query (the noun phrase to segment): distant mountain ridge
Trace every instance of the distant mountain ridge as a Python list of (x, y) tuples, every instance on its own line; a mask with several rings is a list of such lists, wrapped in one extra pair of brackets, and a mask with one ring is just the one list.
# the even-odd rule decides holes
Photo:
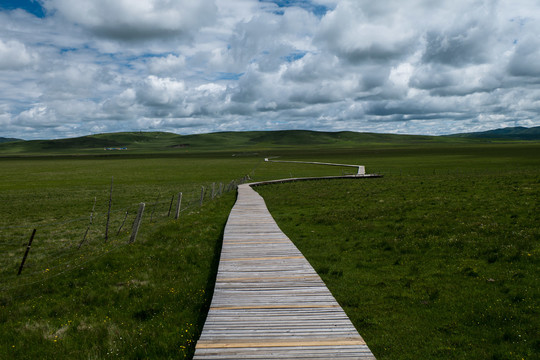
[(0, 156), (35, 155), (89, 155), (104, 154), (104, 150), (113, 150), (122, 149), (124, 153), (163, 153), (223, 151), (249, 151), (269, 149), (280, 149), (301, 147), (307, 150), (317, 147), (342, 148), (355, 148), (361, 146), (373, 146), (384, 145), (399, 146), (453, 143), (487, 143), (498, 140), (509, 141), (540, 140), (540, 127), (528, 128), (519, 127), (501, 129), (477, 133), (458, 134), (445, 136), (405, 135), (343, 131), (339, 132), (328, 132), (305, 130), (253, 131), (231, 132), (220, 132), (204, 134), (182, 135), (165, 132), (131, 132), (105, 133), (66, 139), (17, 141), (0, 143)]
[(21, 141), (21, 139), (11, 138), (0, 137), (0, 143), (12, 142), (17, 141)]
[[(112, 148), (127, 148), (122, 153), (138, 153), (212, 151), (251, 151), (255, 149), (268, 149), (298, 147), (304, 147), (308, 150), (313, 147), (344, 147), (348, 148), (364, 145), (376, 145), (383, 144), (404, 145), (414, 143), (422, 143), (453, 142), (457, 139), (419, 135), (404, 135), (369, 133), (362, 133), (346, 131), (338, 132), (325, 132), (306, 130), (284, 130), (280, 131), (262, 131), (220, 132), (204, 134), (182, 135), (165, 132), (126, 132), (98, 134), (72, 138), (49, 140), (31, 140), (0, 144), (0, 156), (25, 155), (32, 154), (36, 155), (59, 154), (67, 155), (104, 154), (104, 150)], [(473, 140), (465, 139), (461, 139), (457, 141), (467, 142)]]
[(482, 132), (464, 133), (451, 135), (451, 136), (471, 138), (494, 139), (521, 140), (540, 140), (540, 126), (528, 128), (526, 127), (510, 127), (486, 131)]

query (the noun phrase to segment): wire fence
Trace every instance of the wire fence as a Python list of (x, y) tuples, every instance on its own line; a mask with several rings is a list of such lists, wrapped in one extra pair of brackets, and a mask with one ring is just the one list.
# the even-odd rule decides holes
[[(159, 191), (151, 200), (144, 202), (144, 213), (140, 212), (140, 201), (120, 208), (112, 208), (107, 211), (95, 211), (96, 201), (89, 215), (55, 221), (32, 223), (27, 224), (0, 226), (0, 292), (6, 293), (11, 290), (43, 282), (71, 271), (84, 269), (84, 265), (102, 257), (109, 253), (123, 249), (134, 241), (134, 231), (136, 227), (146, 229), (177, 218), (181, 219), (182, 214), (200, 209), (207, 202), (219, 198), (222, 194), (236, 190), (239, 185), (248, 181), (251, 178), (247, 175), (241, 178), (235, 179), (227, 184), (219, 183), (212, 183), (193, 186), (187, 193), (179, 191), (173, 194)], [(30, 245), (29, 239), (35, 228), (35, 237)], [(114, 200), (112, 182), (110, 199)], [(135, 224), (139, 215), (142, 220), (139, 224)], [(105, 208), (102, 203), (101, 209)]]

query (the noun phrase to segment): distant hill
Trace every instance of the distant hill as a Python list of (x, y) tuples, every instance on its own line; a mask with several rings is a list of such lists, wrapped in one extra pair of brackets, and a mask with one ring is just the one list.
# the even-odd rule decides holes
[(20, 139), (12, 138), (8, 138), (0, 137), (0, 143), (12, 142), (16, 141), (20, 141)]
[(452, 136), (470, 138), (493, 139), (521, 140), (540, 140), (540, 126), (528, 128), (524, 127), (510, 127), (487, 131), (482, 132), (466, 133), (450, 135)]
[(301, 146), (341, 146), (365, 144), (380, 144), (417, 142), (429, 142), (436, 141), (436, 137), (428, 136), (404, 135), (365, 133), (350, 132), (346, 131), (340, 132), (325, 132), (305, 130), (283, 130), (281, 131), (258, 131), (236, 132), (224, 132), (181, 136), (182, 141), (188, 143), (193, 147), (207, 146), (214, 147), (233, 146), (254, 147), (278, 147)]
[(179, 135), (169, 133), (155, 132), (146, 132), (144, 133), (134, 132), (128, 133), (111, 133), (85, 136), (81, 137), (50, 140), (34, 140), (5, 143), (0, 144), (0, 155), (35, 154), (67, 154), (74, 155), (90, 153), (102, 152), (107, 148), (120, 148), (127, 147), (144, 148), (146, 144), (153, 144), (157, 148), (163, 148), (167, 143), (167, 139), (178, 137)]
[(276, 149), (284, 149), (301, 147), (307, 150), (315, 148), (354, 148), (362, 146), (375, 146), (380, 145), (401, 147), (416, 144), (472, 143), (491, 141), (470, 137), (466, 134), (450, 136), (397, 135), (393, 134), (363, 133), (346, 131), (340, 132), (325, 132), (302, 130), (221, 132), (205, 134), (185, 135), (163, 132), (128, 132), (99, 134), (67, 139), (19, 141), (0, 144), (0, 156), (35, 155), (101, 155), (114, 153), (114, 150), (122, 149), (122, 153), (134, 154), (163, 153), (188, 153), (213, 151), (248, 152)]

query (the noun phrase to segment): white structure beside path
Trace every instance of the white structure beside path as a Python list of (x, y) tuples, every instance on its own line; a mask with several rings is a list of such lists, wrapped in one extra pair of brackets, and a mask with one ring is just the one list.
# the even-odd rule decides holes
[(200, 338), (197, 343), (194, 359), (375, 359), (370, 350), (349, 319), (310, 264), (296, 247), (279, 228), (270, 214), (262, 197), (253, 190), (249, 184), (239, 185), (237, 201), (231, 212), (225, 228), (221, 255), (215, 289), (209, 313)]

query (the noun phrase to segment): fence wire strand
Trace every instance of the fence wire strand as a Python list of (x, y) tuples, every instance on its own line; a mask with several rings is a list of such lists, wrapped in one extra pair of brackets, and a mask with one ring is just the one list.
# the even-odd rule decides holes
[[(31, 229), (37, 229), (36, 237), (20, 279), (28, 279), (39, 276), (35, 281), (20, 282), (9, 276), (5, 281), (0, 281), (0, 292), (8, 291), (45, 282), (66, 273), (80, 269), (86, 264), (122, 247), (126, 246), (139, 203), (135, 203), (110, 211), (113, 238), (116, 245), (110, 247), (111, 241), (105, 241), (104, 231), (107, 212), (100, 212), (92, 211), (87, 215), (70, 219), (48, 222), (40, 222), (24, 225), (0, 226), (0, 252), (5, 253), (11, 253), (10, 259), (5, 259), (0, 271), (5, 274), (12, 268), (17, 267), (20, 260), (19, 256), (14, 256), (13, 252), (22, 254), (27, 245), (28, 237)], [(162, 223), (166, 220), (174, 220), (174, 210), (176, 206), (174, 200), (178, 193), (173, 194), (173, 201), (164, 192), (160, 191), (157, 197), (148, 196), (147, 207), (144, 217), (147, 221), (145, 226), (151, 228)], [(216, 199), (221, 195), (227, 192), (236, 190), (237, 186), (249, 179), (248, 175), (225, 184), (221, 183), (208, 183), (200, 185), (205, 188), (202, 195), (205, 202)], [(185, 213), (201, 207), (201, 191), (195, 188), (183, 194), (180, 213)], [(28, 233), (20, 231), (11, 235), (11, 230), (22, 230), (28, 228)], [(102, 245), (95, 246), (96, 241), (103, 241)], [(117, 229), (121, 229), (121, 233), (116, 235)], [(254, 174), (256, 166), (249, 174)], [(81, 224), (73, 227), (76, 222)], [(90, 242), (96, 247), (90, 247)], [(124, 218), (126, 211), (128, 215)], [(121, 227), (122, 218), (124, 221)]]

